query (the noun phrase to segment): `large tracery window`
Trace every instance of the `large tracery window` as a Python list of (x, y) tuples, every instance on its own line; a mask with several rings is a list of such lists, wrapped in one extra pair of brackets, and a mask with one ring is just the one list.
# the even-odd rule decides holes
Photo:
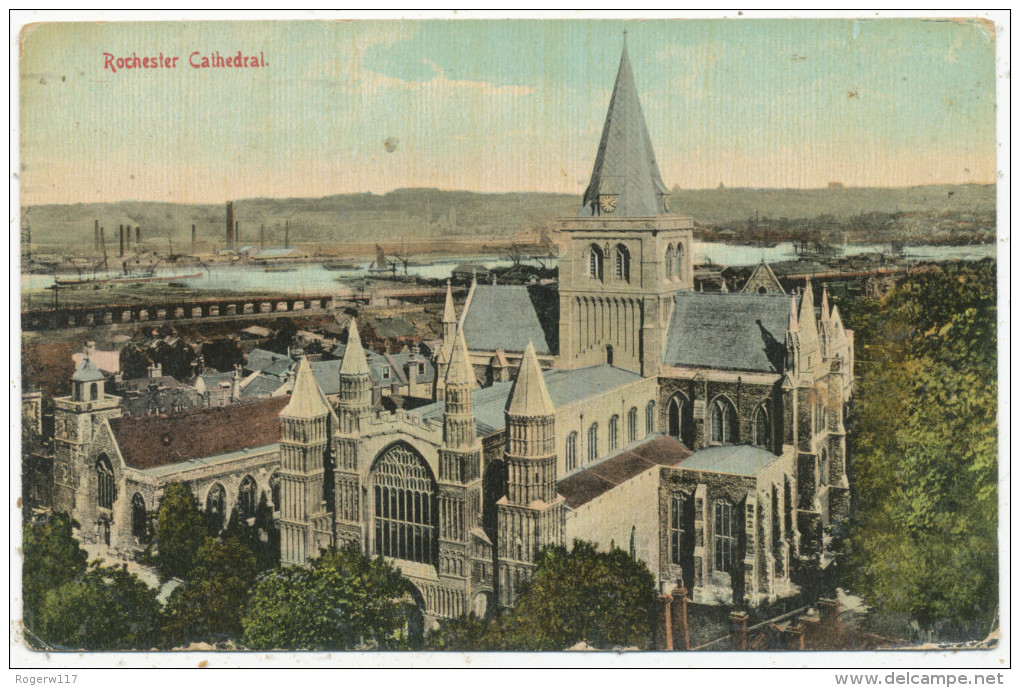
[(406, 445), (399, 444), (388, 449), (373, 468), (375, 507), (375, 554), (430, 564), (434, 562), (435, 507), (434, 500), (436, 491), (434, 482), (423, 460)]
[(97, 505), (101, 508), (108, 509), (112, 509), (115, 496), (114, 476), (111, 464), (106, 454), (100, 454), (96, 463), (97, 483)]

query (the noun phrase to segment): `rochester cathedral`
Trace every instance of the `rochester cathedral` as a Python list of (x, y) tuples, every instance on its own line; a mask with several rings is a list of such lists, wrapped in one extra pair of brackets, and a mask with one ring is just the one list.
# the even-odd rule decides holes
[(447, 292), (441, 345), (434, 355), (433, 403), (409, 411), (379, 412), (373, 407), (372, 370), (354, 321), (328, 398), (307, 359), (298, 362), (290, 395), (163, 415), (123, 415), (119, 398), (106, 392), (102, 372), (85, 356), (74, 373), (71, 396), (56, 399), (55, 505), (75, 515), (84, 538), (125, 552), (140, 549), (146, 523), (169, 482), (187, 482), (206, 511), (251, 517), (261, 495), (272, 505), (280, 531), (282, 564), (305, 564), (325, 547), (351, 545), (391, 560), (412, 584), (418, 604), (431, 619), (512, 607), (541, 547), (582, 539), (627, 549), (648, 566), (665, 594), (681, 583), (697, 603), (756, 606), (795, 594), (830, 563), (829, 528), (848, 516), (844, 418), (853, 392), (854, 339), (825, 292), (810, 285), (789, 295), (763, 263), (740, 294), (694, 292), (692, 219), (672, 212), (646, 126), (627, 53), (624, 48), (590, 180), (576, 216), (562, 220), (558, 285), (473, 285), (459, 313)]

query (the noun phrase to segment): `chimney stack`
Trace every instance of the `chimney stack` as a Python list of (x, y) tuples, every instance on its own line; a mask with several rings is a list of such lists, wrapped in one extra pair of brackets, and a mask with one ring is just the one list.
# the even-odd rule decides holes
[(226, 240), (228, 249), (232, 249), (234, 245), (233, 233), (234, 229), (234, 210), (232, 201), (228, 201), (226, 207), (226, 225), (227, 235)]
[(105, 251), (105, 227), (100, 226), (98, 231), (100, 236), (98, 237), (100, 248), (101, 250)]
[(131, 248), (132, 227), (129, 225), (125, 225), (126, 235), (126, 247), (128, 252), (130, 252)]
[(122, 259), (125, 254), (124, 231), (124, 225), (119, 225), (119, 255)]
[(141, 243), (141, 227), (136, 225), (135, 229), (136, 235), (135, 234), (136, 245), (140, 245)]
[(239, 226), (239, 221), (235, 221), (234, 230), (234, 241), (238, 248), (241, 244)]
[(191, 227), (191, 252), (196, 255), (197, 252), (197, 229), (195, 223)]
[(260, 224), (260, 241), (259, 245), (260, 249), (264, 248), (265, 243), (265, 239), (264, 224)]
[(288, 219), (285, 224), (285, 248), (289, 248), (290, 234), (290, 224)]
[(95, 250), (98, 252), (100, 249), (99, 224), (98, 218), (96, 219), (94, 225), (94, 236)]

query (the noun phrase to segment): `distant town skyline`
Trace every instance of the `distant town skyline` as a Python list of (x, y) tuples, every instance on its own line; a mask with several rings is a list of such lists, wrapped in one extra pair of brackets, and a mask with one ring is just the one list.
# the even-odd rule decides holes
[[(992, 26), (986, 22), (908, 19), (699, 19), (691, 20), (500, 20), (108, 23), (44, 24), (26, 28), (22, 35), (20, 95), (22, 204), (134, 200), (211, 203), (246, 197), (308, 197), (422, 187), (473, 191), (582, 193), (587, 183), (620, 56), (624, 28), (641, 101), (664, 182), (681, 188), (750, 187), (900, 186), (996, 182), (995, 50)], [(240, 68), (224, 64), (239, 53), (246, 59)]]

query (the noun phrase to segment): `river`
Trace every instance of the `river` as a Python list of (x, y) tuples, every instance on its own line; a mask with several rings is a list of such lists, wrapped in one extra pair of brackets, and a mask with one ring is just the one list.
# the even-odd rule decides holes
[[(288, 293), (314, 293), (329, 292), (338, 286), (338, 276), (349, 284), (356, 284), (359, 277), (368, 275), (367, 268), (370, 261), (366, 258), (357, 271), (328, 271), (318, 262), (294, 265), (292, 270), (281, 272), (266, 272), (259, 266), (216, 265), (206, 269), (194, 266), (157, 270), (158, 276), (201, 273), (201, 277), (178, 280), (193, 289), (283, 292)], [(721, 243), (695, 242), (695, 262), (709, 261), (721, 265), (753, 265), (762, 260), (772, 263), (797, 259), (793, 242), (785, 242), (769, 248), (757, 246)], [(904, 257), (925, 260), (975, 260), (995, 256), (996, 245), (992, 244), (957, 246), (907, 246), (903, 248)], [(461, 263), (478, 263), (490, 268), (510, 266), (509, 260), (491, 254), (476, 256), (427, 257), (428, 265), (408, 266), (407, 273), (433, 279), (449, 278), (453, 269)], [(33, 274), (21, 276), (22, 289), (43, 289), (53, 284), (53, 276)], [(870, 244), (851, 244), (845, 247), (846, 256), (875, 252), (888, 254), (891, 250), (890, 245)], [(556, 260), (548, 260), (546, 266), (555, 266)]]

